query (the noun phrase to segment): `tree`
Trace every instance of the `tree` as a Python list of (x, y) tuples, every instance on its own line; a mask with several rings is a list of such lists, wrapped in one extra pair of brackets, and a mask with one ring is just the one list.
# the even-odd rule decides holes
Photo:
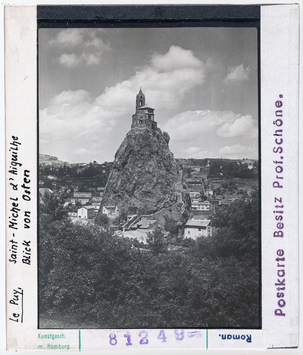
[(167, 251), (167, 244), (168, 244), (164, 235), (164, 233), (160, 227), (156, 227), (154, 231), (149, 233), (148, 232), (148, 237), (147, 242), (150, 248), (154, 253), (156, 255), (160, 254), (158, 253), (163, 253)]
[(226, 257), (231, 256), (256, 266), (258, 265), (259, 255), (259, 202), (257, 190), (253, 190), (250, 198), (244, 197), (226, 206), (220, 206), (212, 222), (213, 226), (217, 228), (216, 236), (212, 238), (218, 254)]
[(51, 216), (53, 220), (60, 220), (67, 216), (67, 212), (64, 208), (63, 206), (64, 202), (64, 196), (62, 195), (58, 195), (54, 193), (46, 191), (44, 194), (40, 193), (40, 197), (39, 202), (40, 213), (47, 214)]
[(105, 228), (108, 228), (109, 226), (109, 217), (107, 215), (103, 214), (99, 214), (96, 219), (96, 223), (101, 226)]
[(165, 221), (164, 228), (166, 231), (170, 232), (172, 236), (178, 236), (179, 231), (180, 227), (176, 222), (175, 220), (169, 217), (165, 217)]
[(118, 216), (113, 220), (113, 224), (115, 225), (119, 225), (125, 223), (127, 219), (128, 214), (126, 210), (122, 208), (119, 212)]
[(203, 190), (201, 190), (200, 193), (200, 198), (202, 202), (203, 202), (207, 200), (207, 196), (205, 194)]
[(186, 175), (187, 173), (186, 177), (188, 178), (191, 178), (192, 174), (192, 170), (190, 167), (186, 169)]

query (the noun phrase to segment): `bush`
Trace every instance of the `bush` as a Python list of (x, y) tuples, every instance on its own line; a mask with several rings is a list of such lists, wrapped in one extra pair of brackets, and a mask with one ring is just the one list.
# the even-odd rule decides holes
[(260, 328), (260, 323), (259, 246), (258, 223), (258, 200), (256, 192), (250, 199), (240, 201), (219, 209), (214, 222), (217, 232), (213, 237), (184, 240), (183, 244), (188, 246), (168, 253), (165, 232), (159, 228), (149, 235), (148, 242), (149, 250), (134, 248), (133, 244), (139, 245), (126, 238), (115, 237), (111, 233), (96, 225), (73, 224), (69, 219), (53, 220), (51, 216), (41, 215), (39, 227), (39, 315), (41, 328), (185, 328)]

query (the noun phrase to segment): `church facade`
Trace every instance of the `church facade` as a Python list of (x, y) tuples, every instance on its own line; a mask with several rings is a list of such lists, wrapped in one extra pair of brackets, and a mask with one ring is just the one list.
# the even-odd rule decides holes
[(140, 87), (140, 90), (136, 97), (136, 111), (134, 115), (132, 115), (132, 123), (131, 128), (133, 129), (137, 128), (142, 129), (148, 128), (152, 129), (156, 129), (157, 127), (157, 123), (154, 119), (154, 109), (147, 105), (146, 104), (145, 96)]

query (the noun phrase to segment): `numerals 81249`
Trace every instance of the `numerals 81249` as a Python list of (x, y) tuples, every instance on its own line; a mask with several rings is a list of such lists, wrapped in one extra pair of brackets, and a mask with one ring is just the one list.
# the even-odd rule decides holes
[[(140, 345), (145, 345), (149, 343), (148, 334), (149, 333), (145, 330), (141, 330), (139, 333), (139, 337), (141, 338), (139, 342)], [(177, 330), (174, 330), (175, 339), (178, 341), (182, 341), (184, 338), (184, 331), (183, 329), (179, 330), (175, 329)], [(110, 335), (109, 333), (109, 341), (110, 345), (115, 346), (118, 342), (117, 337), (115, 333), (111, 333)], [(168, 340), (163, 329), (158, 333), (157, 339), (164, 343)], [(132, 343), (131, 339), (131, 335), (129, 331), (125, 334), (124, 333), (124, 338), (126, 338), (126, 346), (130, 346), (134, 344)]]

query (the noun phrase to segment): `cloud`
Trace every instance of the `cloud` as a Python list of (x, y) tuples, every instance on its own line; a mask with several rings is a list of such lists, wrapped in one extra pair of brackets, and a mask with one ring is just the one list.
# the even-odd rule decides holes
[(169, 132), (172, 139), (185, 142), (194, 140), (202, 134), (208, 131), (219, 124), (219, 118), (216, 112), (212, 112), (209, 110), (197, 111), (189, 111), (183, 112), (168, 120), (163, 129)]
[(167, 110), (178, 107), (180, 102), (188, 90), (204, 82), (205, 72), (205, 66), (200, 60), (196, 58), (192, 52), (173, 45), (166, 54), (162, 55), (158, 54), (154, 54), (149, 65), (136, 72), (134, 76), (112, 87), (106, 88), (105, 92), (97, 98), (98, 103), (103, 107), (107, 108), (112, 107), (114, 103), (116, 109), (126, 112), (131, 109), (133, 110), (134, 103), (134, 98), (141, 86), (148, 101), (148, 105), (155, 106), (159, 110)]
[(59, 56), (58, 60), (60, 64), (70, 69), (81, 65), (90, 66), (99, 64), (102, 56), (106, 51), (110, 50), (110, 43), (104, 41), (101, 37), (103, 30), (97, 29), (65, 29), (60, 31), (55, 38), (52, 39), (47, 43), (51, 46), (62, 48), (66, 51), (68, 48), (73, 49), (73, 53), (63, 53)]
[(225, 84), (229, 84), (237, 82), (241, 82), (249, 80), (250, 67), (248, 67), (244, 68), (244, 64), (242, 63), (241, 65), (229, 68), (229, 72), (225, 78), (224, 81)]
[(82, 44), (84, 35), (83, 29), (63, 29), (65, 30), (60, 30), (60, 31), (55, 38), (50, 40), (48, 43), (50, 45), (59, 46), (57, 45), (70, 46), (74, 46)]
[(201, 61), (194, 57), (192, 50), (185, 50), (177, 46), (172, 45), (166, 54), (163, 55), (159, 54), (154, 54), (152, 58), (151, 62), (153, 66), (157, 71), (161, 71), (165, 72), (183, 68), (186, 67), (194, 67), (198, 68), (201, 67)]
[(83, 52), (82, 54), (78, 55), (74, 53), (70, 54), (66, 54), (66, 53), (62, 54), (59, 58), (59, 63), (68, 68), (73, 68), (83, 64), (84, 65), (88, 66), (95, 65), (99, 64), (102, 56), (102, 52), (90, 53), (85, 53)]
[(57, 46), (66, 48), (67, 47), (78, 47), (76, 46), (92, 47), (103, 50), (110, 49), (110, 44), (104, 41), (101, 37), (103, 33), (103, 29), (64, 29), (60, 30), (56, 37), (50, 40), (48, 44), (52, 46)]
[(77, 56), (75, 53), (69, 54), (63, 53), (59, 58), (59, 63), (69, 68), (72, 68), (78, 66), (81, 62), (81, 61)]
[(242, 116), (238, 115), (235, 115), (235, 116), (228, 120), (218, 128), (217, 133), (219, 136), (224, 137), (240, 137), (246, 135), (247, 137), (247, 135), (251, 137), (257, 137), (257, 122), (253, 119), (251, 115)]
[[(95, 100), (84, 90), (73, 91), (69, 90), (56, 95), (51, 101), (49, 107), (40, 111), (39, 116), (40, 148), (42, 152), (49, 152), (61, 157), (68, 156), (70, 162), (77, 162), (86, 161), (88, 156), (92, 156), (92, 160), (97, 160), (102, 156), (101, 152), (107, 149), (108, 136), (116, 126), (116, 121), (112, 116), (113, 113), (105, 110), (97, 104)], [(109, 156), (105, 154), (108, 160)]]
[(57, 95), (53, 97), (51, 101), (51, 105), (71, 104), (76, 104), (82, 101), (87, 101), (90, 97), (90, 96), (88, 92), (84, 90), (76, 90), (78, 91), (66, 90), (68, 91), (64, 91)]
[(195, 111), (187, 111), (170, 118), (162, 128), (169, 133), (171, 138), (170, 145), (176, 157), (191, 158), (219, 158), (223, 156), (227, 158), (234, 158), (253, 157), (257, 158), (258, 154), (258, 128), (257, 121), (253, 119), (250, 115), (243, 116), (234, 114), (232, 111), (222, 111), (199, 110)]
[(230, 137), (244, 137), (242, 136), (256, 137), (257, 133), (257, 123), (250, 115), (244, 116), (234, 114), (232, 111), (217, 111), (204, 110), (200, 111), (187, 111), (177, 115), (174, 117), (169, 119), (163, 128), (166, 131), (170, 132), (171, 139), (178, 141), (186, 142), (194, 140), (202, 136), (207, 132), (212, 132), (218, 136), (227, 138)]

